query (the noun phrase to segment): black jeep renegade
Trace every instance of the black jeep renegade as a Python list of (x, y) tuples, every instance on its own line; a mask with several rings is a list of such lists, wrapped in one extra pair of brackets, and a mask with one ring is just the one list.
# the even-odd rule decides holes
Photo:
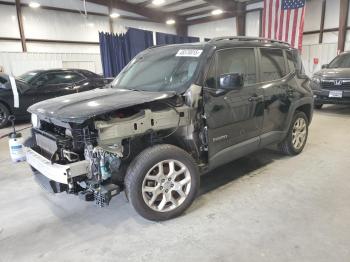
[(47, 185), (56, 193), (64, 191), (75, 194), (88, 201), (94, 201), (100, 206), (107, 205), (112, 198), (124, 189), (130, 202), (139, 214), (150, 220), (165, 220), (178, 216), (188, 208), (195, 198), (199, 189), (200, 175), (219, 166), (270, 145), (277, 144), (283, 153), (294, 156), (302, 152), (307, 140), (308, 129), (313, 113), (313, 96), (297, 50), (282, 42), (258, 38), (222, 37), (203, 43), (164, 46), (151, 48), (137, 55), (113, 82), (111, 88), (95, 90), (57, 98), (38, 103), (28, 109), (32, 115), (33, 137), (28, 143), (27, 160), (39, 181)]

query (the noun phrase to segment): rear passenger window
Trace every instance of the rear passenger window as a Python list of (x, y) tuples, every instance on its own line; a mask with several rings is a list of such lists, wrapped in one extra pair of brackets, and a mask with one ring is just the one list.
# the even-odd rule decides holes
[(257, 80), (256, 75), (256, 71), (255, 54), (254, 49), (250, 48), (236, 48), (232, 49), (223, 50), (218, 52), (218, 66), (217, 70), (218, 72), (218, 76), (223, 75), (221, 74), (238, 73), (243, 74), (244, 78), (244, 85), (256, 84)]
[(292, 72), (296, 71), (297, 74), (305, 75), (305, 71), (300, 57), (297, 50), (294, 51), (288, 51), (286, 52), (287, 56), (288, 63), (290, 71)]
[(287, 54), (287, 58), (289, 70), (289, 72), (295, 72), (296, 69), (292, 53), (288, 51), (285, 53)]
[(282, 78), (286, 75), (285, 64), (283, 53), (284, 52), (280, 49), (272, 49), (262, 48), (260, 49), (261, 55), (261, 63), (262, 81), (264, 82), (276, 80)]

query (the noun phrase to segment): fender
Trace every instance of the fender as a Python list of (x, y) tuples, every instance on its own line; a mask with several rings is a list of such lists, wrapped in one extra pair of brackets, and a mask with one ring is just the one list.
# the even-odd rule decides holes
[(304, 97), (292, 103), (291, 108), (289, 111), (287, 118), (287, 124), (285, 127), (284, 132), (287, 133), (291, 124), (293, 117), (297, 109), (298, 108), (305, 105), (309, 105), (311, 106), (311, 110), (310, 115), (309, 124), (312, 122), (313, 114), (314, 101), (313, 97), (309, 96), (310, 97)]

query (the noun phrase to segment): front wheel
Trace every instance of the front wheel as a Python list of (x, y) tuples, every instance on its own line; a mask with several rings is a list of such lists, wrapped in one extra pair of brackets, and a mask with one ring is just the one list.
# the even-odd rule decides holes
[(191, 205), (195, 198), (199, 189), (199, 172), (196, 164), (191, 156), (183, 150), (173, 145), (156, 145), (143, 151), (133, 160), (128, 169), (125, 180), (125, 188), (128, 199), (135, 210), (142, 216), (147, 219), (155, 221), (161, 221), (173, 218), (180, 215)]
[(297, 111), (294, 116), (286, 138), (279, 144), (279, 149), (280, 147), (281, 152), (287, 155), (296, 155), (300, 154), (303, 150), (305, 146), (308, 136), (308, 127), (309, 125), (307, 116), (303, 112)]

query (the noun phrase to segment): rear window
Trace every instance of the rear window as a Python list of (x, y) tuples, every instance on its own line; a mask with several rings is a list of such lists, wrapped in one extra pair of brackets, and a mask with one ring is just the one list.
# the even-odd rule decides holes
[(285, 62), (283, 52), (281, 49), (274, 49), (262, 48), (260, 49), (261, 53), (261, 62), (262, 66), (261, 70), (262, 74), (262, 81), (265, 82), (271, 81), (283, 78), (286, 74)]
[(304, 75), (305, 73), (305, 69), (304, 69), (302, 61), (300, 55), (299, 55), (297, 50), (292, 50), (294, 51), (286, 51), (288, 63), (289, 68), (290, 72), (294, 72), (294, 70), (297, 74)]

